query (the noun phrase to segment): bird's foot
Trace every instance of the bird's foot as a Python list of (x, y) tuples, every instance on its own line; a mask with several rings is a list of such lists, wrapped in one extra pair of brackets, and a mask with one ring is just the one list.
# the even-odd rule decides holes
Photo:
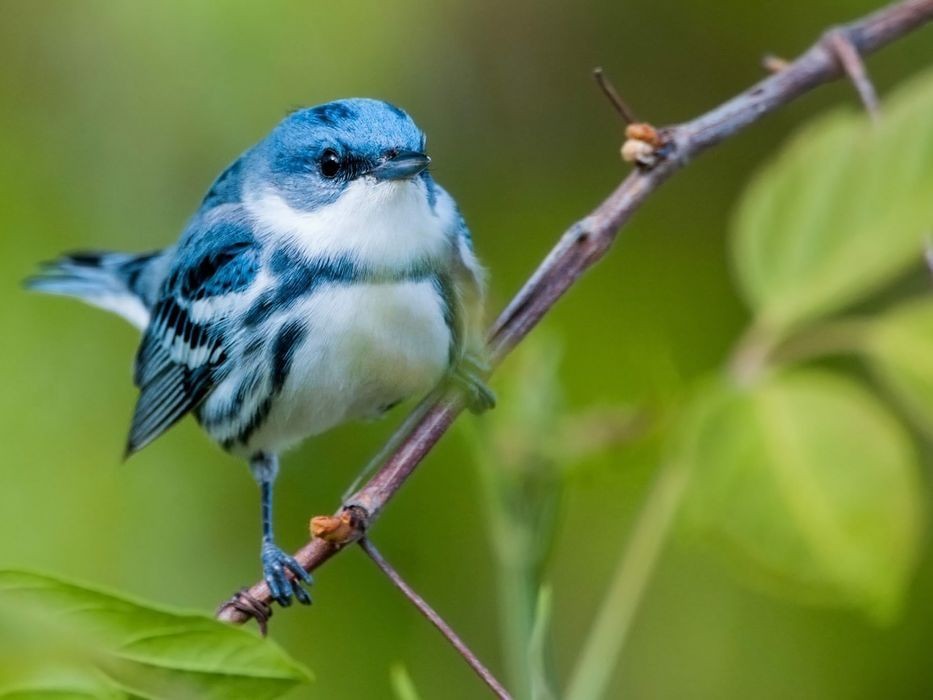
[(451, 381), (463, 390), (466, 396), (468, 409), (473, 413), (478, 414), (494, 408), (496, 404), (496, 397), (494, 393), (485, 383), (484, 379), (489, 371), (489, 366), (485, 361), (474, 355), (469, 354), (464, 356), (460, 362), (451, 372)]
[(283, 551), (271, 541), (264, 541), (262, 546), (261, 555), (264, 579), (269, 587), (272, 596), (283, 608), (292, 604), (292, 595), (301, 603), (307, 605), (311, 604), (311, 599), (303, 584), (310, 584), (314, 582), (311, 576), (294, 558)]

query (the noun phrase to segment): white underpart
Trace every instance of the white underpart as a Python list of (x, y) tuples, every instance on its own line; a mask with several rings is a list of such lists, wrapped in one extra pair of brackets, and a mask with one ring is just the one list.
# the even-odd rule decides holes
[[(377, 417), (390, 404), (427, 393), (441, 380), (449, 362), (451, 335), (444, 318), (445, 303), (431, 279), (415, 281), (323, 285), (292, 308), (277, 323), (300, 317), (307, 329), (293, 355), (290, 373), (265, 422), (250, 439), (246, 451), (277, 452), (349, 420)], [(245, 197), (245, 205), (259, 236), (273, 244), (289, 242), (310, 261), (349, 256), (362, 266), (385, 272), (408, 271), (413, 264), (431, 261), (440, 270), (450, 265), (457, 248), (451, 234), (456, 230), (458, 216), (452, 201), (442, 191), (434, 209), (429, 205), (426, 187), (421, 178), (386, 182), (364, 177), (352, 182), (335, 202), (308, 213), (294, 209), (277, 193), (267, 190)]]
[(420, 178), (394, 181), (379, 181), (367, 176), (352, 181), (336, 201), (309, 212), (294, 209), (275, 191), (267, 190), (246, 197), (246, 209), (254, 219), (261, 236), (282, 237), (296, 245), (310, 259), (333, 258), (342, 255), (351, 255), (362, 265), (385, 269), (404, 269), (414, 260), (441, 257), (450, 243), (445, 233), (450, 231), (455, 213), (449, 204), (439, 202), (434, 211), (429, 207), (425, 185)]
[(430, 281), (380, 284), (332, 285), (317, 291), (300, 304), (295, 313), (307, 322), (307, 335), (295, 351), (289, 376), (266, 421), (249, 442), (249, 450), (281, 451), (310, 435), (318, 434), (349, 420), (378, 417), (389, 404), (430, 391), (442, 378), (448, 363), (450, 332), (444, 320), (443, 303)]

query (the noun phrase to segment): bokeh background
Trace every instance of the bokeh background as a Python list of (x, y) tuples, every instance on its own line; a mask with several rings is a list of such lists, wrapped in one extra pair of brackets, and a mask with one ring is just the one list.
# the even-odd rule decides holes
[[(35, 568), (104, 585), (168, 604), (206, 610), (258, 575), (258, 496), (245, 466), (219, 452), (189, 419), (125, 465), (120, 458), (135, 394), (129, 375), (138, 335), (124, 321), (74, 302), (28, 295), (18, 285), (37, 263), (70, 248), (145, 250), (171, 244), (216, 173), (292, 108), (357, 94), (387, 99), (407, 109), (428, 135), (436, 178), (457, 197), (491, 276), (490, 314), (500, 309), (566, 226), (596, 204), (626, 172), (617, 155), (623, 128), (589, 78), (594, 65), (605, 66), (638, 114), (658, 124), (690, 118), (760, 78), (759, 58), (768, 50), (792, 57), (829, 25), (867, 12), (879, 3), (867, 0), (746, 1), (655, 0), (360, 2), (20, 2), (0, 1), (0, 439), (0, 565)], [(726, 241), (733, 205), (750, 173), (793, 127), (831, 104), (854, 101), (850, 85), (837, 84), (806, 97), (692, 164), (639, 213), (608, 257), (559, 304), (544, 325), (564, 350), (559, 372), (569, 406), (662, 406), (693, 378), (721, 364), (747, 319), (731, 277)], [(901, 617), (884, 627), (850, 612), (804, 607), (747, 588), (703, 549), (674, 538), (651, 581), (624, 655), (615, 666), (610, 696), (636, 698), (930, 697), (933, 693), (933, 551), (927, 546)], [(474, 698), (484, 693), (463, 663), (358, 551), (337, 557), (316, 575), (315, 607), (275, 615), (272, 635), (319, 678), (293, 697), (389, 697), (389, 667), (402, 661), (425, 698)], [(503, 666), (482, 488), (464, 436), (454, 431), (433, 453), (381, 519), (373, 536), (390, 559), (497, 671)], [(633, 449), (611, 450), (581, 466), (567, 489), (547, 577), (553, 587), (553, 655), (558, 678), (565, 677), (585, 635), (657, 462), (657, 447), (649, 440)], [(277, 531), (289, 549), (305, 542), (308, 516), (333, 510), (342, 491), (402, 417), (400, 412), (383, 423), (342, 428), (287, 455), (278, 493)], [(872, 58), (869, 66), (881, 92), (933, 60), (933, 42), (928, 32), (909, 37)], [(0, 669), (16, 660), (18, 625), (0, 618)]]

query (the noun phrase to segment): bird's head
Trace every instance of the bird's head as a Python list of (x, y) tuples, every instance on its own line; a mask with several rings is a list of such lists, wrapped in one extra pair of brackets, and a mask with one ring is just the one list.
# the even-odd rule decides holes
[(425, 151), (425, 137), (406, 112), (390, 104), (379, 100), (357, 98), (340, 100), (293, 112), (279, 123), (253, 153), (255, 172), (261, 179), (255, 184), (280, 196), (292, 209), (310, 212), (334, 202), (349, 188), (377, 188), (385, 183), (414, 182), (430, 163)]

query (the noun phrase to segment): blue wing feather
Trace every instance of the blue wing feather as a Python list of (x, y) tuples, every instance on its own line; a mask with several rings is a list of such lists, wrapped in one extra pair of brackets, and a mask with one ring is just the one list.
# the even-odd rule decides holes
[[(226, 371), (225, 364), (236, 333), (227, 322), (231, 313), (231, 305), (222, 303), (223, 298), (243, 292), (252, 284), (260, 268), (260, 249), (248, 226), (235, 222), (221, 221), (209, 226), (193, 224), (186, 233), (152, 311), (151, 321), (145, 333), (137, 356), (134, 379), (140, 391), (128, 439), (127, 454), (137, 451), (156, 438), (202, 402)], [(202, 308), (197, 319), (192, 318), (192, 306), (198, 302), (217, 302)]]

